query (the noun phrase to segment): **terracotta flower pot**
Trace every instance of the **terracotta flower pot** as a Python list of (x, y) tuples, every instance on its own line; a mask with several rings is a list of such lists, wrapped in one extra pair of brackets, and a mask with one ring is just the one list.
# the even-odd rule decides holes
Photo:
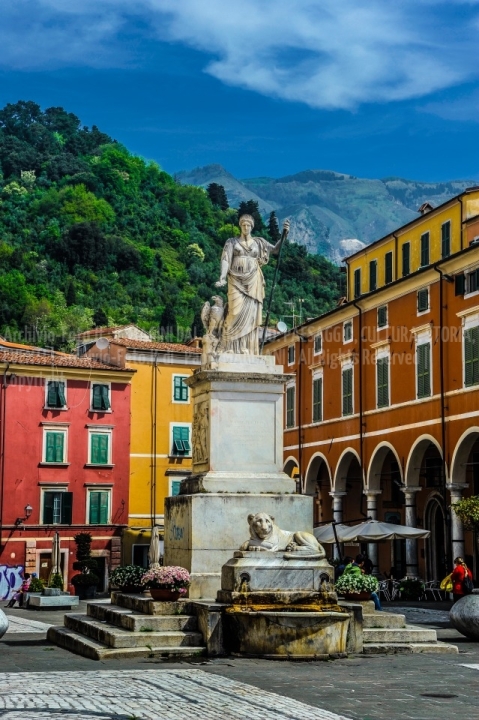
[(153, 600), (158, 601), (175, 601), (179, 599), (181, 594), (179, 591), (163, 588), (151, 588), (150, 593)]

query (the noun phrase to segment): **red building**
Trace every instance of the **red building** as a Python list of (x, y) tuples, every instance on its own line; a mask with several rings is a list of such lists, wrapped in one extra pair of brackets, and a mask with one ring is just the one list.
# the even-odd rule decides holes
[[(479, 494), (479, 188), (473, 188), (369, 246), (347, 259), (348, 297), (339, 307), (268, 343), (267, 350), (292, 375), (286, 389), (284, 449), (285, 471), (298, 478), (299, 490), (315, 497), (315, 522), (359, 520), (366, 515), (385, 521), (423, 527), (431, 531), (429, 540), (384, 542), (367, 548), (379, 571), (394, 569), (396, 576), (416, 575), (436, 581), (452, 570), (452, 557), (464, 556), (479, 577), (479, 558), (473, 532), (465, 532), (450, 505), (464, 497)], [(344, 548), (351, 556), (359, 547)]]
[(21, 571), (35, 572), (46, 581), (51, 570), (52, 538), (56, 530), (61, 535), (61, 563), (66, 588), (74, 572), (72, 566), (75, 556), (74, 534), (88, 532), (93, 536), (92, 551), (99, 564), (100, 590), (105, 589), (109, 570), (120, 563), (122, 529), (128, 522), (130, 415), (130, 383), (133, 371), (107, 366), (95, 360), (0, 341), (0, 545), (0, 598), (5, 598), (17, 583)]

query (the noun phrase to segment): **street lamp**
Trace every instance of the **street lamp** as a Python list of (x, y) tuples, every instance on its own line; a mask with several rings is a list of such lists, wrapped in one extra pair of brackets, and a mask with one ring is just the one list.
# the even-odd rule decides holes
[(22, 524), (25, 520), (28, 520), (32, 513), (33, 509), (31, 505), (27, 504), (24, 509), (25, 514), (24, 517), (18, 517), (15, 521), (15, 526), (18, 526), (17, 527)]

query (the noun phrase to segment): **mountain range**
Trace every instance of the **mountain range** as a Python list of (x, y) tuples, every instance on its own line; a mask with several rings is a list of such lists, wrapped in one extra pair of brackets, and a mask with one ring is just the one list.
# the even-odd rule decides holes
[(274, 209), (280, 221), (287, 217), (291, 220), (290, 239), (306, 246), (309, 252), (323, 255), (337, 263), (345, 256), (376, 240), (417, 217), (419, 208), (425, 201), (437, 206), (478, 182), (473, 180), (458, 180), (434, 183), (407, 180), (397, 177), (389, 177), (381, 179), (367, 179), (328, 170), (307, 170), (279, 178), (261, 177), (237, 179), (218, 163), (176, 173), (174, 178), (183, 184), (205, 187), (211, 183), (217, 183), (224, 186), (231, 207), (237, 207), (239, 202), (252, 199), (258, 202), (261, 214), (266, 216)]

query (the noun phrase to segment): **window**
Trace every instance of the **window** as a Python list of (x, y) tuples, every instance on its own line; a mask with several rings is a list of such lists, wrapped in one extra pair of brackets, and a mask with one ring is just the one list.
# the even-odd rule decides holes
[(377, 407), (380, 408), (389, 406), (389, 357), (384, 356), (378, 358), (376, 363), (377, 369)]
[(348, 321), (343, 324), (343, 342), (345, 343), (350, 342), (353, 338), (353, 334), (352, 321)]
[(65, 391), (66, 383), (62, 381), (47, 381), (46, 386), (46, 407), (51, 408), (56, 408), (61, 409), (66, 407), (66, 400)]
[(420, 240), (420, 266), (423, 267), (429, 265), (429, 232), (425, 232), (427, 233), (422, 234)]
[(479, 268), (468, 274), (467, 279), (467, 289), (468, 293), (475, 292), (479, 290)]
[(43, 490), (43, 498), (42, 523), (47, 525), (60, 524), (72, 524), (72, 501), (73, 493), (59, 490)]
[(111, 409), (110, 400), (110, 386), (107, 384), (92, 384), (91, 405), (92, 410), (97, 411), (107, 411)]
[(393, 253), (388, 251), (385, 255), (385, 284), (390, 284), (393, 280)]
[(286, 427), (289, 428), (294, 427), (295, 423), (295, 385), (286, 388)]
[(290, 365), (294, 364), (295, 358), (295, 347), (296, 346), (292, 345), (288, 347), (288, 365)]
[(441, 240), (442, 258), (445, 258), (449, 256), (451, 251), (450, 243), (451, 239), (451, 221), (446, 221), (448, 222), (443, 223), (441, 227)]
[(172, 456), (191, 456), (190, 433), (190, 425), (177, 425), (172, 427)]
[(464, 384), (467, 387), (479, 384), (479, 326), (469, 328), (464, 331)]
[(377, 260), (374, 260), (369, 263), (369, 290), (372, 291), (376, 290), (377, 286)]
[(322, 351), (322, 333), (318, 333), (318, 334), (314, 336), (314, 354), (320, 354)]
[(104, 525), (109, 523), (109, 516), (110, 500), (111, 490), (88, 490), (88, 523), (95, 525)]
[(379, 328), (381, 328), (387, 326), (388, 322), (388, 310), (387, 306), (382, 306), (378, 308), (377, 313), (377, 323)]
[(353, 412), (353, 367), (347, 367), (342, 370), (342, 412), (343, 416), (351, 415)]
[(185, 381), (188, 376), (183, 376), (175, 375), (173, 378), (173, 398), (174, 402), (189, 402), (189, 388)]
[(439, 487), (441, 485), (442, 469), (442, 461), (440, 457), (429, 457), (424, 460), (423, 476), (425, 477), (425, 484), (427, 488)]
[(171, 479), (170, 482), (170, 490), (169, 495), (172, 496), (176, 496), (180, 494), (181, 480), (182, 479), (174, 479), (176, 480)]
[(318, 422), (322, 421), (322, 404), (323, 382), (323, 376), (313, 377), (313, 405), (312, 422)]
[(406, 276), (410, 274), (410, 243), (408, 242), (402, 245), (402, 276)]
[(361, 269), (356, 269), (354, 272), (354, 297), (356, 298), (360, 297), (361, 293)]
[(107, 465), (111, 464), (111, 432), (107, 432), (91, 431), (89, 438), (89, 464), (96, 465)]
[(417, 309), (418, 313), (425, 312), (429, 309), (429, 292), (428, 288), (418, 290), (417, 299)]
[(148, 553), (149, 551), (149, 545), (143, 544), (134, 544), (132, 547), (132, 564), (142, 567), (146, 569), (149, 567)]
[(44, 442), (43, 463), (65, 463), (66, 461), (65, 453), (66, 447), (66, 430), (44, 430)]
[(417, 390), (417, 398), (429, 397), (431, 394), (431, 367), (430, 356), (431, 346), (430, 342), (417, 344), (416, 353)]

